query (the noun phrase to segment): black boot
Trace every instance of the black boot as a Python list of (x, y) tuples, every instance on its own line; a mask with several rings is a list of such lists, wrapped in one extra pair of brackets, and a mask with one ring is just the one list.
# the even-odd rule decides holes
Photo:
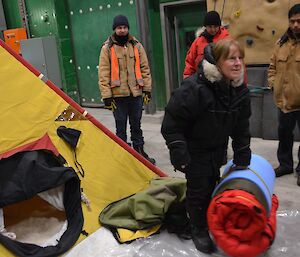
[(183, 239), (188, 240), (192, 239), (190, 225), (190, 221), (187, 214), (185, 204), (185, 202), (174, 202), (169, 208), (166, 214), (165, 215), (163, 223), (169, 233), (175, 233), (179, 238)]
[(292, 174), (293, 173), (293, 169), (287, 170), (283, 170), (279, 167), (281, 166), (278, 167), (274, 169), (276, 177), (280, 177), (288, 174)]
[(196, 177), (192, 178), (187, 178), (187, 201), (186, 199), (187, 207), (187, 211), (189, 215), (191, 225), (191, 229), (192, 239), (194, 243), (196, 248), (201, 252), (206, 253), (211, 253), (216, 251), (216, 247), (210, 236), (208, 232), (207, 215), (207, 211), (210, 200), (210, 196), (213, 190), (214, 186), (209, 177), (201, 177), (197, 178)]
[(143, 146), (135, 146), (134, 149), (146, 159), (150, 162), (155, 165), (156, 162), (154, 158), (150, 158), (147, 153), (146, 154), (143, 148)]
[(205, 228), (200, 228), (193, 226), (192, 225), (191, 231), (192, 235), (192, 239), (194, 243), (197, 250), (204, 253), (212, 253), (216, 251), (216, 247), (209, 235), (208, 230)]

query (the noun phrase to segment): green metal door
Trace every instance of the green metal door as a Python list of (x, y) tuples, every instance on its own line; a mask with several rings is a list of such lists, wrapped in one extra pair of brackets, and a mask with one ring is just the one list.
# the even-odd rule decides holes
[(130, 28), (130, 33), (137, 37), (136, 5), (134, 0), (121, 0), (117, 1), (101, 0), (67, 0), (71, 25), (75, 59), (80, 92), (81, 104), (84, 106), (98, 106), (102, 104), (98, 84), (98, 68), (99, 56), (102, 44), (105, 42), (109, 35), (113, 34), (112, 27), (112, 21), (115, 15), (123, 14), (128, 17)]
[(190, 46), (195, 38), (195, 33), (200, 26), (201, 28), (203, 18), (207, 10), (204, 8), (203, 3), (197, 2), (199, 3), (192, 3), (188, 5), (173, 8), (172, 13), (174, 21), (174, 32), (175, 44), (176, 60), (178, 87), (181, 82), (183, 78), (183, 73), (185, 65), (185, 60), (187, 52)]
[(183, 72), (185, 65), (185, 59), (188, 49), (195, 38), (195, 33), (198, 28), (202, 26), (203, 18), (206, 12), (206, 6), (205, 1), (197, 0), (189, 0), (185, 1), (177, 1), (162, 3), (160, 4), (161, 10), (165, 11), (161, 15), (164, 25), (162, 29), (163, 36), (164, 60), (166, 83), (166, 92), (167, 98), (170, 97), (172, 91), (180, 86), (180, 84), (183, 78)]

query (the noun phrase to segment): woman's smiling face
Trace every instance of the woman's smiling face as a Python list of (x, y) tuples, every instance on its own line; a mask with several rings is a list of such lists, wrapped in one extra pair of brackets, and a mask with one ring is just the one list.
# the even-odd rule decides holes
[(229, 50), (229, 54), (227, 58), (219, 60), (218, 65), (219, 68), (224, 77), (225, 77), (230, 80), (236, 80), (240, 78), (241, 76), (243, 65), (243, 58), (237, 46), (233, 44), (233, 45), (230, 46)]

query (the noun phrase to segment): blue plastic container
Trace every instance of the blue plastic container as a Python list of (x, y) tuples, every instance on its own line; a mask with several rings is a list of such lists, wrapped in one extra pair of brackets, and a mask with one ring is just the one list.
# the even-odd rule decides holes
[(223, 187), (225, 184), (237, 179), (244, 179), (254, 183), (257, 188), (261, 191), (266, 201), (267, 205), (267, 212), (269, 216), (271, 210), (272, 204), (272, 197), (274, 188), (275, 180), (275, 173), (273, 168), (269, 162), (260, 156), (252, 154), (249, 169), (245, 170), (238, 170), (231, 172), (227, 174), (230, 168), (233, 164), (232, 160), (227, 163), (225, 167), (224, 172), (222, 176), (224, 179), (218, 184), (213, 193), (213, 197), (222, 185)]

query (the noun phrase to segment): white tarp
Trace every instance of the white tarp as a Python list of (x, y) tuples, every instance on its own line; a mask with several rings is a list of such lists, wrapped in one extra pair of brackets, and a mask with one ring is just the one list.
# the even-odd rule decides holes
[[(97, 256), (114, 257), (174, 257), (182, 256), (191, 257), (204, 257), (209, 255), (198, 252), (194, 246), (192, 240), (184, 240), (179, 238), (175, 235), (164, 231), (158, 234), (145, 239), (140, 239), (135, 241), (130, 244), (119, 244), (114, 238), (111, 232), (105, 228), (101, 228), (78, 245), (63, 257), (93, 257)], [(300, 213), (297, 209), (292, 211), (283, 211), (277, 212), (277, 228), (276, 239), (268, 252), (261, 256), (276, 257), (292, 257), (299, 256), (300, 242), (299, 238), (300, 224)], [(219, 250), (219, 251), (209, 256), (227, 256)]]

